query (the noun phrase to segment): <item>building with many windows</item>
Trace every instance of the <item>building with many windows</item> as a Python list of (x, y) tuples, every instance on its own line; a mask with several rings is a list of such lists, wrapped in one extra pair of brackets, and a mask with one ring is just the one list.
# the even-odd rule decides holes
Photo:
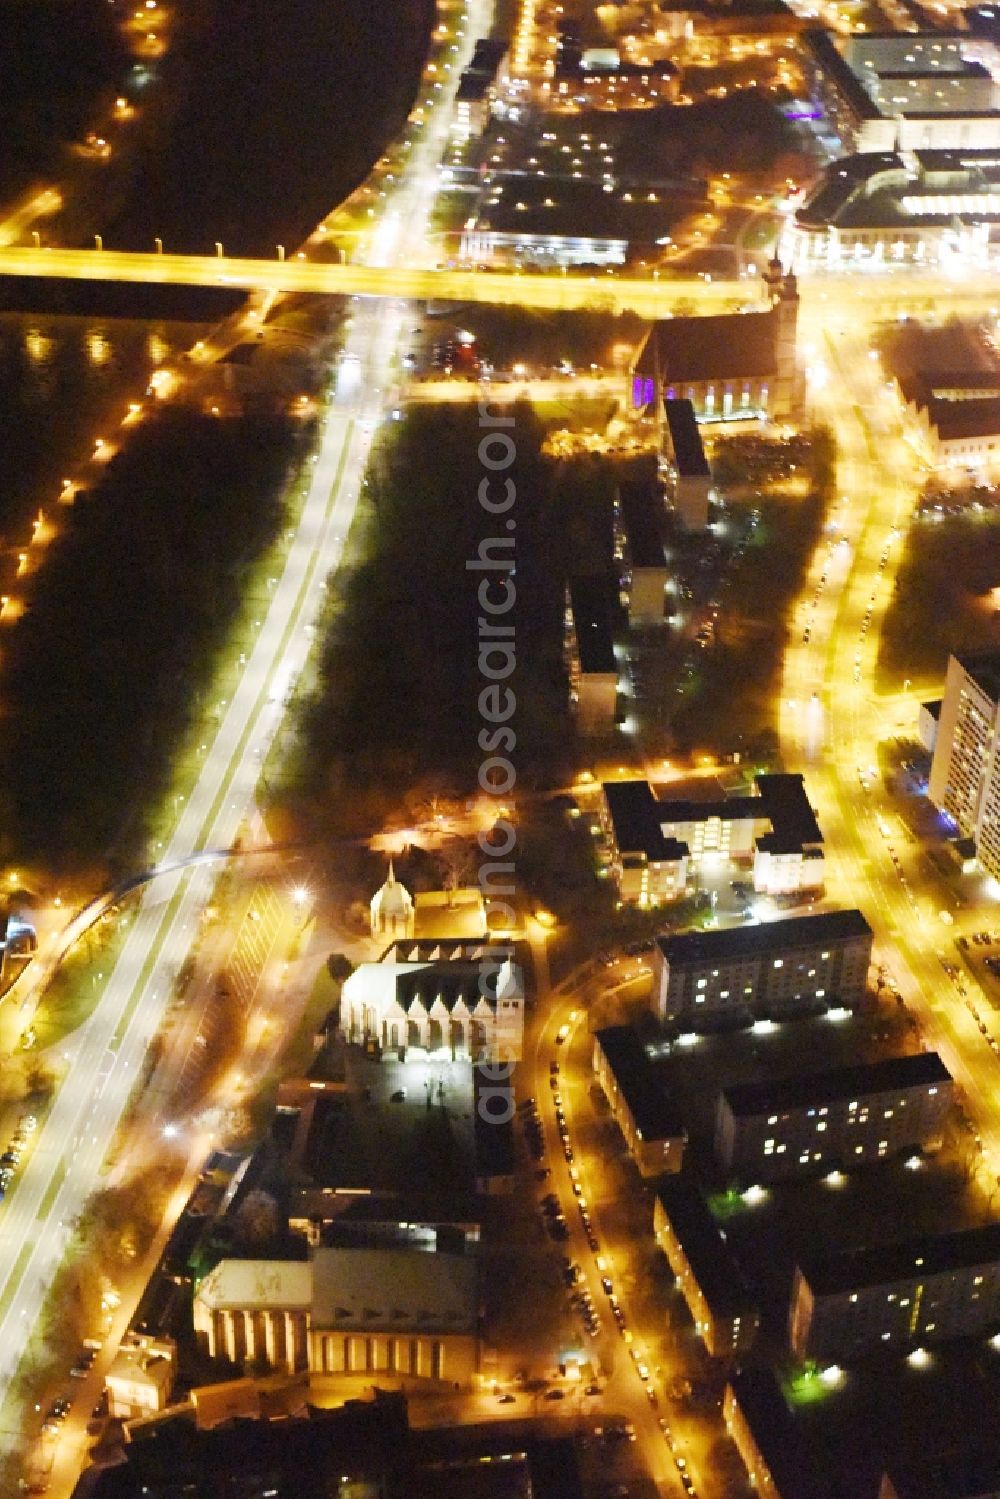
[(596, 1078), (609, 1103), (612, 1115), (624, 1138), (630, 1154), (644, 1177), (679, 1171), (682, 1165), (687, 1136), (680, 1115), (662, 1083), (638, 1033), (629, 1026), (614, 1026), (595, 1032), (592, 1064)]
[(800, 1259), (795, 1272), (789, 1314), (789, 1333), (792, 1350), (799, 1359), (845, 1362), (881, 1346), (898, 1352), (936, 1341), (973, 1336), (1000, 1326), (1000, 1222), (988, 1226), (901, 1243), (877, 1245), (846, 1253)]
[(728, 1358), (749, 1348), (759, 1325), (759, 1314), (729, 1246), (701, 1191), (689, 1177), (683, 1175), (665, 1179), (657, 1188), (654, 1204), (654, 1236), (665, 1256), (707, 1351), (714, 1357)]
[(691, 1029), (729, 1023), (746, 1023), (757, 1018), (775, 1019), (837, 1007), (855, 1008), (864, 996), (871, 957), (873, 932), (859, 910), (820, 913), (738, 928), (687, 932), (658, 939), (654, 958), (652, 1007), (658, 1019), (665, 1025)]
[(1000, 144), (1000, 115), (993, 76), (998, 60), (996, 49), (989, 43), (965, 33), (856, 33), (836, 39), (824, 30), (811, 29), (802, 34), (812, 97), (822, 108), (847, 151), (857, 152), (908, 152), (931, 149), (996, 149)]
[(959, 833), (974, 840), (979, 861), (986, 873), (1000, 879), (1000, 652), (981, 652), (949, 657), (928, 784), (930, 801), (953, 822)]
[(903, 264), (956, 270), (969, 265), (986, 266), (995, 254), (1000, 224), (1000, 165), (996, 151), (922, 150), (905, 153), (863, 152), (831, 162), (781, 235), (781, 253), (797, 272), (820, 269), (841, 270), (857, 266), (890, 267)]
[(745, 1083), (725, 1088), (719, 1095), (716, 1114), (715, 1151), (721, 1166), (744, 1181), (766, 1181), (839, 1169), (849, 1170), (919, 1147), (939, 1142), (945, 1117), (953, 1101), (953, 1080), (936, 1053), (919, 1053), (862, 1066), (848, 1066), (797, 1075), (774, 1082)]
[(601, 821), (607, 844), (611, 871), (622, 901), (647, 906), (677, 898), (702, 868), (736, 863), (752, 869), (754, 890), (761, 894), (776, 895), (818, 889), (823, 885), (825, 863), (821, 830), (806, 796), (802, 775), (757, 775), (754, 795), (705, 799), (673, 798), (659, 799), (648, 781), (607, 782), (602, 785)]
[(727, 1431), (743, 1461), (753, 1489), (763, 1499), (845, 1499), (837, 1490), (835, 1479), (824, 1472), (824, 1467), (789, 1408), (777, 1379), (769, 1368), (755, 1366), (738, 1370), (729, 1380), (723, 1397), (723, 1414)]

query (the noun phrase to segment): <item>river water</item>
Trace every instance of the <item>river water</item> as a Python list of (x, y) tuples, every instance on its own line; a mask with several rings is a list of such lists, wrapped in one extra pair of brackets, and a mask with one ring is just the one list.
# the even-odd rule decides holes
[(53, 503), (64, 477), (73, 477), (77, 466), (90, 455), (97, 436), (112, 437), (130, 401), (142, 397), (153, 369), (175, 357), (199, 338), (200, 325), (101, 318), (4, 313), (0, 315), (0, 538), (5, 548), (26, 541), (32, 513)]

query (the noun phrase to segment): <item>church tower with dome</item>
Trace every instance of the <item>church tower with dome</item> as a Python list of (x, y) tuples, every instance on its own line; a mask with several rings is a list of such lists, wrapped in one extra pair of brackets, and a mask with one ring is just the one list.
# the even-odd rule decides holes
[(413, 937), (415, 927), (414, 902), (408, 890), (395, 877), (393, 864), (390, 859), (387, 879), (370, 901), (370, 919), (372, 939), (384, 938), (388, 941)]

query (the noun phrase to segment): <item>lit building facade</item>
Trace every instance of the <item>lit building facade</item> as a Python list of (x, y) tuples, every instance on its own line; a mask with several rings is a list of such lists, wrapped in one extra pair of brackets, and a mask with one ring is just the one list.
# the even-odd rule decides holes
[(795, 1076), (775, 1082), (750, 1083), (728, 1087), (720, 1093), (716, 1112), (715, 1153), (722, 1168), (744, 1181), (761, 1182), (840, 1169), (851, 1170), (924, 1145), (939, 1144), (946, 1115), (953, 1101), (953, 1081), (936, 1053), (918, 1053), (912, 1056), (888, 1059), (866, 1066), (851, 1066)]
[(974, 1336), (1000, 1327), (1000, 1223), (958, 1233), (862, 1249), (856, 1252), (799, 1261), (795, 1272), (789, 1314), (789, 1339), (796, 1358), (845, 1363), (874, 1348), (887, 1347), (896, 1353), (945, 1339)]
[(654, 409), (660, 400), (690, 400), (699, 424), (794, 416), (802, 406), (802, 382), (796, 356), (797, 323), (799, 299), (796, 276), (772, 260), (763, 277), (771, 304), (769, 311), (668, 318), (654, 324), (638, 350), (632, 366), (631, 404), (635, 410)]
[(873, 933), (859, 910), (822, 913), (736, 928), (688, 932), (658, 939), (654, 958), (652, 1006), (662, 1024), (696, 1029), (731, 1020), (745, 1023), (756, 1018), (778, 1019), (790, 1015), (836, 1007), (855, 1008), (864, 997), (871, 956)]
[(700, 869), (737, 864), (751, 869), (756, 893), (771, 895), (790, 894), (822, 888), (825, 870), (822, 834), (807, 798), (801, 775), (762, 775), (755, 778), (756, 795), (699, 800), (658, 798), (648, 781), (607, 782), (602, 785), (601, 823), (608, 849), (611, 870), (621, 901), (645, 906), (666, 903), (682, 894)]
[(723, 1233), (698, 1187), (686, 1175), (667, 1179), (658, 1186), (654, 1203), (654, 1235), (669, 1264), (678, 1287), (693, 1318), (699, 1336), (711, 1357), (730, 1358), (749, 1349), (759, 1325), (759, 1315)]
[(643, 1177), (681, 1170), (686, 1142), (686, 1132), (680, 1117), (646, 1052), (638, 1034), (629, 1027), (615, 1026), (595, 1032), (592, 1063), (595, 1076), (609, 1104), (612, 1115), (622, 1134), (630, 1154)]
[(419, 1052), (477, 1061), (520, 1058), (524, 1018), (524, 989), (521, 968), (511, 960), (508, 948), (483, 942), (442, 939), (438, 941), (395, 943), (378, 963), (361, 963), (342, 985), (340, 1028), (346, 1040), (375, 1050), (402, 1053)]
[(194, 1297), (194, 1329), (209, 1356), (223, 1356), (240, 1365), (253, 1360), (292, 1374), (306, 1369), (312, 1374), (382, 1373), (469, 1385), (479, 1366), (478, 1302), (476, 1264), (472, 1257), (417, 1249), (319, 1248), (304, 1262), (223, 1260), (203, 1279)]
[(1000, 668), (1000, 652), (949, 656), (934, 752), (928, 782), (928, 796), (932, 803), (950, 818), (961, 834), (974, 840), (978, 859), (985, 873), (1000, 879)]

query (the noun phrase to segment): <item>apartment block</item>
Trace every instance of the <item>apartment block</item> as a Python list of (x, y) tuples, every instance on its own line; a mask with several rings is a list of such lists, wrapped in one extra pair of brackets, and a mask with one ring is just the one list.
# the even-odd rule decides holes
[(839, 1169), (850, 1170), (937, 1141), (953, 1099), (953, 1079), (936, 1053), (919, 1053), (912, 1056), (887, 1059), (868, 1066), (849, 1066), (793, 1076), (776, 1082), (749, 1083), (728, 1087), (719, 1094), (716, 1116), (715, 1151), (721, 1166), (745, 1181), (766, 1181)]
[(664, 502), (658, 484), (632, 481), (619, 484), (615, 502), (615, 551), (620, 563), (620, 580), (623, 594), (627, 602), (629, 626), (660, 624), (664, 621), (665, 596), (669, 577), (664, 546)]
[(802, 1259), (796, 1267), (789, 1313), (789, 1336), (793, 1353), (800, 1359), (846, 1362), (880, 1346), (899, 1352), (928, 1343), (981, 1334), (1000, 1326), (1000, 1222), (988, 1226), (901, 1243), (871, 1246), (854, 1252)]
[(643, 1176), (654, 1176), (666, 1171), (677, 1172), (682, 1167), (686, 1138), (683, 1122), (648, 1056), (638, 1033), (626, 1026), (604, 1028), (594, 1034), (593, 1069), (632, 1157)]
[(755, 1018), (775, 1018), (833, 1007), (856, 1007), (864, 996), (871, 958), (872, 930), (860, 912), (855, 910), (824, 913), (729, 929), (688, 932), (658, 939), (654, 958), (653, 1009), (661, 1023), (695, 1029), (727, 1021), (746, 1022)]
[(973, 838), (982, 869), (995, 878), (1000, 878), (1000, 652), (985, 652), (949, 656), (927, 792), (932, 803), (950, 818), (962, 835)]
[(688, 398), (667, 398), (663, 402), (665, 420), (664, 435), (665, 453), (674, 468), (673, 500), (676, 511), (685, 531), (705, 530), (708, 523), (708, 509), (712, 488), (711, 472), (705, 453), (692, 401)]
[(832, 1475), (828, 1476), (788, 1406), (776, 1377), (770, 1369), (754, 1367), (739, 1370), (730, 1378), (724, 1394), (723, 1414), (727, 1430), (743, 1461), (753, 1489), (763, 1499), (845, 1499), (844, 1495), (837, 1493)]
[(749, 1348), (759, 1325), (759, 1314), (722, 1230), (713, 1216), (703, 1194), (688, 1176), (667, 1177), (658, 1187), (654, 1204), (654, 1235), (667, 1260), (707, 1351), (714, 1357), (730, 1357)]
[(755, 892), (772, 895), (819, 889), (824, 879), (823, 837), (800, 775), (757, 775), (754, 795), (727, 797), (721, 795), (705, 799), (659, 798), (646, 780), (604, 783), (601, 816), (609, 848), (611, 869), (621, 901), (645, 906), (658, 904), (683, 894), (689, 878), (700, 869), (737, 864), (751, 871)]
[(564, 628), (564, 658), (569, 678), (570, 698), (581, 733), (597, 735), (612, 733), (615, 725), (617, 703), (618, 673), (613, 641), (612, 602), (609, 589), (604, 578), (587, 578), (572, 579), (567, 588)]

